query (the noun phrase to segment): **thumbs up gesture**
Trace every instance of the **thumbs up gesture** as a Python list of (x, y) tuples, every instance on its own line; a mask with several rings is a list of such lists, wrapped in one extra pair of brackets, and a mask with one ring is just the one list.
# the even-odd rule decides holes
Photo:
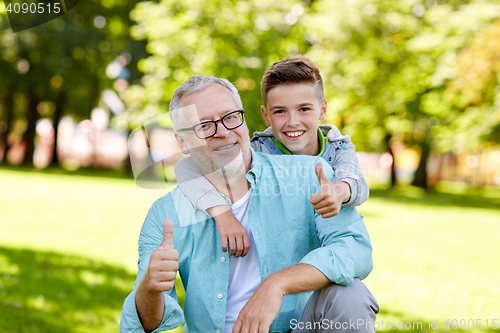
[(341, 206), (343, 202), (347, 202), (349, 200), (351, 193), (349, 185), (345, 182), (331, 182), (322, 171), (322, 163), (317, 163), (315, 170), (318, 179), (321, 187), (321, 191), (311, 196), (310, 201), (314, 209), (316, 209), (317, 214), (319, 214), (324, 218), (328, 218), (337, 215), (340, 211)]
[(178, 260), (179, 256), (178, 252), (174, 249), (173, 240), (173, 225), (170, 219), (165, 219), (163, 229), (163, 239), (159, 247), (151, 255), (148, 269), (146, 277), (149, 290), (154, 293), (159, 293), (165, 291), (170, 291), (174, 286), (177, 271), (179, 267)]

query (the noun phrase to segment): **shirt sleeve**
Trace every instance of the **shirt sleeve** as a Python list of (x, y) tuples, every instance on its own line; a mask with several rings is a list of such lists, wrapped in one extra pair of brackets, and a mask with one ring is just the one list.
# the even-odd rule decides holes
[[(120, 325), (120, 333), (128, 333), (132, 332), (137, 333), (144, 333), (144, 329), (141, 323), (138, 315), (135, 301), (137, 289), (141, 280), (148, 268), (151, 253), (158, 248), (162, 240), (163, 234), (162, 235), (163, 221), (159, 222), (155, 204), (150, 210), (147, 216), (141, 231), (139, 241), (139, 250), (138, 273), (132, 292), (128, 296), (125, 301), (122, 310)], [(175, 287), (170, 291), (165, 293), (164, 313), (162, 321), (158, 327), (153, 332), (161, 332), (174, 329), (184, 323), (184, 315), (182, 310), (177, 301)]]
[(369, 188), (363, 174), (360, 169), (358, 159), (355, 152), (355, 147), (352, 143), (349, 136), (344, 136), (342, 141), (346, 143), (346, 149), (335, 149), (335, 156), (331, 164), (332, 167), (335, 172), (335, 177), (332, 181), (343, 181), (349, 184), (351, 191), (351, 196), (348, 202), (342, 204), (343, 207), (350, 207), (359, 206), (367, 200), (369, 196)]
[[(354, 208), (346, 207), (342, 207), (340, 213), (333, 217), (324, 219), (319, 215), (315, 213), (315, 219), (316, 229), (321, 245), (322, 246), (308, 253), (301, 261), (301, 263), (306, 263), (315, 267), (334, 283), (342, 285), (350, 285), (355, 277), (362, 279), (366, 278), (373, 268), (371, 242), (367, 231), (364, 225), (363, 218)], [(333, 175), (332, 169), (328, 167), (324, 167), (323, 169), (327, 177), (331, 179)], [(315, 181), (311, 178), (311, 182)]]
[(224, 205), (229, 205), (226, 201), (209, 181), (204, 177), (202, 175), (195, 163), (192, 161), (191, 156), (180, 161), (175, 165), (174, 172), (175, 172), (179, 188), (190, 201), (195, 208), (206, 212), (207, 209), (217, 206)]

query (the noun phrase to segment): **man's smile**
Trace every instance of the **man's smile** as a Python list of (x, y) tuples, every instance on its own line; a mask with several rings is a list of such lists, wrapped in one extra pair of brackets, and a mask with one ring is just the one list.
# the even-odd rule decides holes
[(236, 143), (232, 143), (222, 146), (212, 149), (214, 151), (219, 151), (227, 149), (232, 147), (236, 145)]

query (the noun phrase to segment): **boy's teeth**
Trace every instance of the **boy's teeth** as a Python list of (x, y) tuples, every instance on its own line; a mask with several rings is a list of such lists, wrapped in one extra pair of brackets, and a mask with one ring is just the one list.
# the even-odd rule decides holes
[(297, 131), (295, 132), (285, 132), (287, 136), (294, 137), (298, 136), (304, 133), (304, 131)]

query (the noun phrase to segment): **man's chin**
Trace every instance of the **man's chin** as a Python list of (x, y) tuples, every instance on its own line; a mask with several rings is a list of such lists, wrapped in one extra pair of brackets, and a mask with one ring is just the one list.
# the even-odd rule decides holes
[(203, 175), (215, 173), (220, 173), (221, 177), (223, 175), (222, 170), (224, 170), (224, 174), (228, 175), (236, 173), (237, 170), (245, 165), (243, 155), (240, 149), (233, 148), (223, 151), (213, 152), (209, 158), (206, 153), (195, 151), (197, 150), (190, 151), (191, 156)]
[(235, 156), (233, 155), (227, 157), (223, 159), (219, 159), (215, 162), (214, 160), (214, 169), (216, 169), (212, 171), (222, 170), (225, 176), (228, 177), (233, 175), (241, 169), (244, 168), (244, 163), (243, 154), (239, 151)]

